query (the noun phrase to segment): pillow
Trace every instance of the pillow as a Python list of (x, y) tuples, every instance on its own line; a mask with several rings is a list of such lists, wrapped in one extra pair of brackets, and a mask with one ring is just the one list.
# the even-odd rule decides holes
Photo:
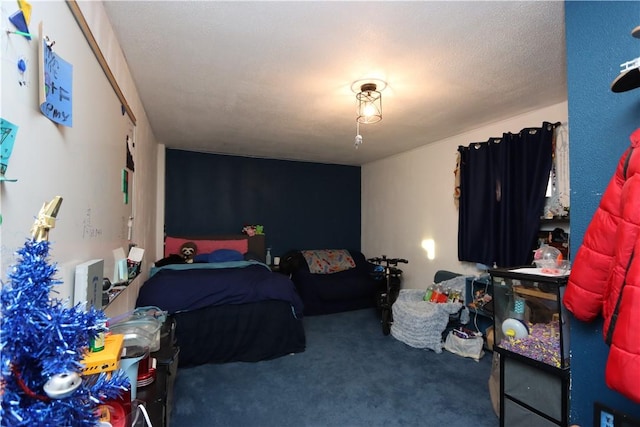
[(200, 253), (195, 256), (193, 260), (196, 263), (208, 263), (210, 254), (208, 253)]
[(305, 250), (301, 251), (308, 265), (310, 273), (317, 274), (329, 274), (343, 271), (354, 268), (356, 265), (352, 257), (348, 251), (343, 249), (339, 250)]
[(240, 261), (244, 260), (243, 254), (236, 250), (230, 249), (219, 249), (208, 254), (208, 262), (223, 262), (236, 261)]
[(219, 249), (233, 249), (243, 254), (248, 251), (248, 241), (246, 238), (240, 239), (219, 240), (195, 239), (190, 239), (167, 236), (165, 240), (165, 258), (172, 254), (179, 254), (181, 245), (187, 242), (192, 242), (196, 244), (198, 249), (198, 253), (203, 254), (208, 254)]

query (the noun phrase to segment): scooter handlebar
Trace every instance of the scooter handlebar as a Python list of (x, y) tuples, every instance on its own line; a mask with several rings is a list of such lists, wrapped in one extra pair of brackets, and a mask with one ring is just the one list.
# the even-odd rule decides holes
[(367, 261), (378, 264), (380, 263), (384, 263), (387, 265), (396, 265), (399, 263), (408, 263), (408, 260), (401, 258), (388, 258), (384, 255), (381, 257), (376, 257), (367, 259)]

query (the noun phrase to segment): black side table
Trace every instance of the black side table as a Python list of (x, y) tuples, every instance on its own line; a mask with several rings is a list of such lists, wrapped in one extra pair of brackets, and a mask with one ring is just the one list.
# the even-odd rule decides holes
[(151, 422), (154, 427), (169, 427), (171, 411), (173, 404), (173, 389), (175, 380), (177, 375), (179, 348), (175, 342), (175, 320), (171, 317), (166, 320), (161, 329), (160, 349), (150, 354), (151, 357), (156, 359), (156, 377), (153, 383), (147, 386), (137, 388), (137, 399), (145, 402), (145, 406)]

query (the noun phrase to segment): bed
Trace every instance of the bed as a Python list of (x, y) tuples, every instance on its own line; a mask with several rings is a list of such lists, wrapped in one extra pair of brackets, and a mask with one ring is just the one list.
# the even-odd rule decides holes
[[(264, 256), (264, 236), (253, 236), (259, 239), (243, 235), (234, 235), (204, 239), (177, 238), (169, 237), (165, 240), (165, 256), (170, 254), (185, 241), (193, 241), (198, 245), (198, 255), (210, 255), (191, 264), (172, 264), (152, 269), (150, 277), (141, 287), (136, 303), (136, 307), (155, 306), (167, 311), (176, 321), (176, 341), (180, 348), (179, 367), (192, 366), (208, 363), (253, 362), (271, 359), (306, 350), (306, 342), (302, 319), (303, 305), (294, 285), (288, 276), (272, 271), (255, 257)], [(221, 260), (211, 255), (236, 252), (244, 254), (243, 259)]]

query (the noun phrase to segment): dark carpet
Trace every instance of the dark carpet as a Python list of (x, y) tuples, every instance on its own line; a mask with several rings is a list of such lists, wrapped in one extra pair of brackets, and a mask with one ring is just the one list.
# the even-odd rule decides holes
[(479, 362), (444, 351), (438, 354), (430, 350), (412, 348), (390, 336), (383, 336), (376, 309), (371, 309), (304, 318), (307, 340), (306, 352), (257, 363), (232, 363), (179, 369), (175, 385), (175, 401), (170, 421), (172, 427), (236, 426), (240, 427), (335, 426), (430, 426), (455, 427), (459, 426), (494, 427), (500, 424), (492, 409), (487, 383), (491, 367), (491, 353), (487, 353)]

